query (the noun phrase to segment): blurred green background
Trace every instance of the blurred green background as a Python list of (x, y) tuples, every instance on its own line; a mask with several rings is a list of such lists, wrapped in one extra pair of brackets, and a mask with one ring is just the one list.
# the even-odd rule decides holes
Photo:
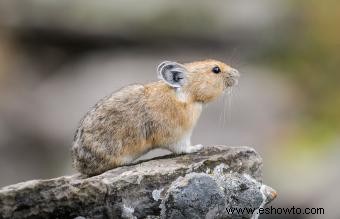
[[(277, 190), (280, 196), (271, 205), (283, 207), (324, 207), (326, 215), (264, 215), (263, 218), (339, 218), (340, 148), (340, 1), (332, 0), (323, 1), (311, 0), (292, 1), (242, 0), (197, 1), (115, 0), (92, 1), (78, 0), (71, 1), (35, 0), (0, 0), (0, 186), (36, 178), (46, 178), (73, 173), (69, 152), (73, 134), (81, 117), (98, 99), (125, 85), (133, 83), (145, 83), (156, 79), (155, 67), (163, 60), (187, 62), (209, 58), (215, 58), (225, 62), (238, 69), (242, 75), (238, 85), (231, 94), (207, 106), (193, 135), (193, 143), (253, 146), (264, 158), (264, 181)], [(168, 152), (156, 150), (146, 156), (154, 156)]]

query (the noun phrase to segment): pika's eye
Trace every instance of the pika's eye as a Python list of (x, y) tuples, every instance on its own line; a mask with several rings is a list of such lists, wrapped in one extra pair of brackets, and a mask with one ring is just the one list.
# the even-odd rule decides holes
[(217, 66), (213, 68), (212, 71), (213, 72), (216, 74), (220, 73), (221, 71), (221, 69)]

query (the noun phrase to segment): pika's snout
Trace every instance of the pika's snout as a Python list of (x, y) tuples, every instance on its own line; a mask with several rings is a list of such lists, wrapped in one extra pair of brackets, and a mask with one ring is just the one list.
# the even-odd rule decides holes
[(239, 71), (237, 69), (231, 68), (229, 72), (230, 76), (236, 78), (240, 77)]
[(240, 76), (239, 71), (237, 69), (231, 68), (230, 69), (228, 72), (228, 74), (226, 80), (226, 87), (230, 87), (238, 84), (238, 79)]

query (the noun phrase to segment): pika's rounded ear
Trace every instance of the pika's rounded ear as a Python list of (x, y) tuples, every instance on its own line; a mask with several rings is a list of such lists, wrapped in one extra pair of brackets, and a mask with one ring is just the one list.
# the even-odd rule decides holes
[(182, 65), (178, 63), (170, 61), (165, 61), (158, 65), (157, 70), (159, 79), (161, 79), (166, 83), (172, 87), (178, 88), (183, 86), (185, 84), (186, 80), (186, 76), (187, 72), (186, 68)]

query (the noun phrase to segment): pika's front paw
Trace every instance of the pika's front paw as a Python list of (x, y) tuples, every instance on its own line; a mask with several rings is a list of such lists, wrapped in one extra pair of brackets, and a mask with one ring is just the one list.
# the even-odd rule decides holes
[(204, 146), (201, 144), (196, 144), (198, 145), (188, 146), (186, 152), (187, 153), (192, 153), (200, 151), (202, 149), (203, 149)]

